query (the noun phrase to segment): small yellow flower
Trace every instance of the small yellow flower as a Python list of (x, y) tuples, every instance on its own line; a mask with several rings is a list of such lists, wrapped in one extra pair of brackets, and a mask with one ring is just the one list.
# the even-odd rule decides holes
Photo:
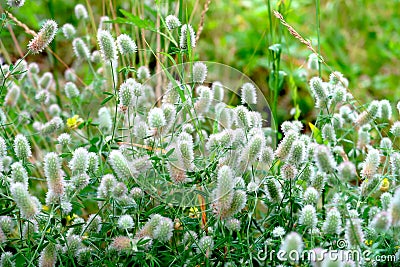
[(72, 218), (70, 215), (66, 216), (67, 224), (68, 224), (73, 220), (76, 218), (80, 217), (74, 213), (72, 216)]
[(380, 187), (380, 191), (383, 192), (387, 192), (389, 190), (390, 184), (389, 180), (386, 178), (384, 178), (381, 183)]
[(191, 207), (189, 211), (189, 217), (192, 218), (198, 218), (199, 216), (198, 210), (197, 207)]
[(84, 122), (82, 118), (79, 117), (79, 115), (75, 115), (72, 117), (67, 119), (67, 123), (66, 123), (68, 128), (73, 129), (77, 128), (78, 126)]
[(50, 209), (47, 205), (43, 205), (42, 207), (43, 211), (49, 211)]
[(365, 240), (365, 244), (368, 246), (371, 246), (373, 244), (373, 240)]

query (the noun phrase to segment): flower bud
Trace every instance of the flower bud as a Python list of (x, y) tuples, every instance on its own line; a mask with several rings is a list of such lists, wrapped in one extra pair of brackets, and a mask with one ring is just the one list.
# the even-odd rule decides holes
[(171, 239), (173, 232), (173, 223), (171, 219), (169, 218), (163, 217), (155, 228), (153, 232), (153, 237), (161, 242), (167, 242)]
[(202, 84), (206, 80), (207, 74), (207, 66), (202, 62), (197, 62), (193, 64), (192, 77), (193, 82)]
[(280, 142), (275, 152), (276, 157), (282, 160), (286, 158), (289, 154), (292, 148), (292, 145), (294, 141), (298, 138), (298, 133), (292, 130), (290, 130)]
[(391, 200), (388, 210), (392, 219), (392, 226), (395, 227), (396, 227), (400, 226), (400, 188), (398, 188), (395, 192), (393, 197)]
[(396, 123), (395, 121), (390, 130), (390, 131), (393, 135), (395, 137), (399, 137), (400, 135), (400, 121), (396, 121)]
[(328, 173), (333, 171), (336, 167), (336, 163), (328, 147), (323, 145), (319, 145), (315, 148), (314, 157), (317, 165), (320, 171), (322, 171)]
[(297, 169), (292, 165), (290, 164), (286, 164), (282, 166), (281, 171), (282, 178), (285, 180), (292, 180), (296, 177), (297, 173)]
[(110, 19), (108, 16), (101, 16), (100, 18), (99, 25), (98, 29), (103, 30), (105, 30), (111, 32), (112, 28), (112, 23), (109, 23)]
[(381, 205), (383, 210), (387, 210), (392, 200), (392, 195), (388, 192), (383, 193), (380, 197), (381, 203)]
[(274, 179), (268, 179), (266, 182), (267, 190), (269, 197), (269, 198), (272, 202), (279, 203), (282, 199), (282, 191), (279, 182)]
[(364, 242), (364, 234), (362, 230), (361, 224), (361, 220), (357, 218), (352, 218), (354, 219), (348, 219), (346, 224), (345, 233), (345, 237), (347, 241), (349, 248), (355, 248), (361, 246)]
[(115, 42), (111, 34), (107, 31), (103, 30), (99, 30), (97, 34), (98, 44), (99, 42), (100, 51), (104, 61), (109, 62), (113, 62), (117, 60), (117, 51), (116, 47)]
[(52, 84), (53, 80), (53, 74), (49, 72), (45, 72), (38, 81), (39, 85), (42, 89), (49, 90)]
[(303, 250), (304, 245), (303, 244), (302, 238), (299, 234), (295, 232), (290, 232), (292, 233), (287, 234), (281, 244), (280, 250), (284, 251), (286, 254), (285, 256), (289, 258), (289, 256), (290, 256), (294, 257), (293, 252), (296, 251), (298, 256), (299, 255), (300, 255)]
[(70, 99), (75, 98), (79, 96), (79, 91), (75, 84), (72, 82), (67, 82), (64, 88), (66, 96)]
[(351, 181), (356, 175), (356, 169), (353, 163), (349, 161), (343, 161), (338, 167), (338, 172), (339, 176), (342, 180), (343, 181)]
[(315, 175), (312, 182), (312, 186), (316, 189), (317, 189), (319, 193), (321, 193), (325, 186), (327, 178), (326, 179), (326, 174), (322, 172), (318, 171)]
[(132, 177), (135, 171), (131, 168), (130, 167), (127, 160), (123, 154), (118, 150), (112, 150), (109, 155), (108, 160), (112, 168), (116, 174), (120, 181), (125, 181)]
[(210, 236), (204, 236), (199, 240), (197, 248), (196, 247), (197, 253), (202, 253), (208, 258), (209, 258), (211, 254), (214, 247), (214, 242), (212, 237)]
[(90, 233), (99, 233), (101, 229), (101, 224), (102, 222), (100, 216), (98, 216), (95, 214), (90, 214), (88, 218), (84, 228), (85, 232)]
[(368, 152), (366, 158), (362, 164), (361, 177), (364, 178), (372, 178), (376, 173), (378, 169), (380, 162), (380, 155), (379, 150), (371, 148)]
[[(16, 265), (14, 260), (12, 260), (13, 254), (10, 252), (2, 252), (0, 260), (0, 266), (3, 267), (15, 267)], [(10, 1), (10, 0), (7, 2), (20, 2), (18, 1)], [(24, 2), (24, 1), (25, 0), (21, 1)]]
[(315, 188), (311, 186), (312, 187), (307, 187), (306, 191), (304, 193), (304, 203), (307, 204), (316, 204), (319, 198), (319, 193)]
[(63, 34), (66, 39), (70, 40), (74, 38), (76, 34), (76, 30), (74, 26), (71, 24), (67, 23), (63, 25), (62, 30)]
[(327, 87), (322, 81), (319, 77), (313, 77), (310, 81), (310, 88), (313, 95), (316, 100), (316, 107), (321, 108), (322, 108), (327, 104), (328, 100), (328, 92)]
[(32, 156), (31, 148), (29, 143), (27, 139), (24, 135), (20, 134), (19, 134), (15, 137), (14, 142), (14, 148), (16, 156), (21, 160), (26, 160), (30, 157)]
[(22, 217), (29, 219), (36, 215), (40, 212), (38, 205), (38, 200), (33, 197), (29, 194), (28, 190), (24, 184), (18, 182), (11, 185), (10, 189), (11, 193), (11, 195), (16, 203), (22, 214)]
[(126, 34), (122, 34), (117, 37), (117, 44), (119, 51), (121, 55), (131, 55), (137, 52), (137, 46), (135, 42)]
[(340, 234), (341, 230), (342, 230), (341, 227), (342, 224), (341, 219), (341, 215), (339, 211), (335, 208), (332, 208), (327, 214), (326, 220), (325, 220), (323, 224), (322, 229), (325, 234)]
[(103, 107), (99, 109), (98, 114), (98, 120), (99, 126), (100, 131), (107, 133), (111, 131), (112, 125), (112, 118), (109, 110), (107, 107)]
[(181, 26), (181, 22), (180, 21), (176, 16), (172, 15), (168, 15), (165, 19), (165, 21), (166, 25), (169, 30), (172, 30)]
[(305, 206), (304, 206), (300, 213), (299, 220), (299, 224), (309, 228), (312, 229), (315, 227), (316, 227), (318, 220), (316, 215), (316, 211), (313, 205), (307, 205)]
[(73, 153), (73, 155), (71, 161), (69, 162), (69, 166), (73, 173), (79, 174), (81, 173), (85, 173), (87, 172), (89, 163), (88, 158), (88, 152), (85, 148), (81, 147), (79, 148), (77, 148)]
[(322, 136), (324, 141), (331, 143), (335, 143), (336, 141), (336, 134), (334, 129), (332, 125), (329, 124), (325, 124), (322, 129)]
[(380, 115), (381, 119), (386, 120), (386, 121), (391, 119), (392, 115), (392, 109), (389, 101), (387, 100), (381, 100), (380, 103)]
[(20, 96), (20, 87), (13, 83), (9, 89), (8, 90), (4, 100), (4, 104), (9, 106), (14, 107), (16, 106)]
[(377, 214), (374, 217), (370, 224), (370, 228), (375, 229), (377, 233), (381, 233), (387, 231), (391, 225), (391, 218), (390, 214), (386, 211), (382, 211)]
[(76, 18), (79, 20), (84, 20), (88, 19), (88, 14), (86, 9), (84, 5), (80, 4), (77, 4), (74, 9)]
[(122, 215), (118, 220), (118, 227), (123, 230), (128, 230), (132, 228), (133, 228), (134, 224), (133, 218), (129, 215)]
[(28, 190), (28, 174), (26, 170), (21, 163), (22, 162), (16, 162), (11, 165), (11, 181), (14, 183), (18, 183), (16, 182), (22, 183)]
[(289, 162), (297, 166), (301, 165), (303, 162), (305, 158), (305, 153), (306, 151), (304, 142), (299, 140), (295, 140), (297, 141), (294, 141), (290, 150), (288, 158)]
[(75, 55), (78, 59), (79, 60), (89, 60), (90, 58), (90, 53), (89, 49), (85, 43), (81, 38), (75, 38), (72, 43), (73, 46), (73, 50)]
[(181, 27), (180, 44), (180, 48), (183, 49), (187, 49), (187, 45), (188, 41), (189, 41), (192, 48), (194, 48), (196, 45), (196, 36), (194, 31), (191, 25), (189, 24), (185, 24)]
[(238, 219), (232, 218), (230, 219), (229, 219), (225, 221), (225, 225), (227, 229), (233, 232), (239, 232), (240, 230), (241, 223)]
[(166, 121), (163, 110), (160, 108), (155, 107), (150, 110), (148, 114), (148, 123), (150, 127), (156, 128), (160, 128), (166, 125)]
[(244, 103), (251, 104), (257, 104), (257, 96), (256, 89), (252, 83), (246, 83), (242, 86), (241, 91), (241, 100), (242, 104), (246, 104)]
[(131, 241), (132, 241), (129, 237), (123, 236), (117, 236), (119, 237), (115, 237), (111, 243), (110, 247), (113, 249), (117, 250), (119, 252), (128, 252), (131, 248)]
[(54, 267), (56, 263), (57, 259), (57, 253), (55, 244), (51, 243), (47, 243), (49, 244), (44, 248), (40, 254), (39, 261), (39, 267)]

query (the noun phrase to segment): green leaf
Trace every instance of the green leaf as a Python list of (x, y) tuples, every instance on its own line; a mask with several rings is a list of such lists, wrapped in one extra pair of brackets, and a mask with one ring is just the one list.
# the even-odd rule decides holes
[(136, 26), (139, 28), (148, 30), (153, 31), (157, 31), (157, 30), (153, 21), (145, 19), (142, 19), (137, 16), (133, 15), (133, 14), (122, 9), (118, 10), (126, 17), (124, 18), (118, 17), (117, 19), (109, 21), (111, 22), (121, 24), (131, 24)]
[(168, 157), (174, 152), (175, 148), (173, 148), (167, 152), (165, 156), (166, 157)]
[(323, 144), (323, 140), (321, 131), (314, 125), (310, 122), (309, 121), (309, 126), (312, 131), (314, 139), (315, 139), (318, 144)]
[(101, 105), (103, 105), (109, 101), (114, 97), (114, 95), (110, 95), (110, 96), (104, 99), (101, 103)]

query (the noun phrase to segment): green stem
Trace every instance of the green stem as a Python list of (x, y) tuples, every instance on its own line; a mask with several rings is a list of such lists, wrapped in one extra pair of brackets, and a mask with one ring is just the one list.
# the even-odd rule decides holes
[(114, 140), (114, 138), (117, 120), (117, 111), (118, 102), (116, 88), (115, 80), (114, 75), (114, 71), (112, 61), (110, 61), (111, 68), (111, 72), (112, 76), (113, 86), (115, 101), (115, 111), (113, 123), (113, 127), (112, 138), (111, 140)]
[[(316, 0), (316, 17), (317, 31), (318, 53), (318, 58), (322, 57), (321, 56), (320, 39), (320, 0)], [(318, 61), (318, 65), (319, 77), (323, 76), (322, 75), (321, 63), (319, 59)]]

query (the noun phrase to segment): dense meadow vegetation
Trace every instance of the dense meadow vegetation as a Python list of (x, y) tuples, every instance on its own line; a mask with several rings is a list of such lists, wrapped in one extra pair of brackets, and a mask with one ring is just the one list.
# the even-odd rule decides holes
[(400, 140), (399, 64), (398, 1), (311, 1), (112, 1), (59, 1), (1, 0), (0, 62), (0, 266), (363, 266), (399, 266), (400, 256)]

